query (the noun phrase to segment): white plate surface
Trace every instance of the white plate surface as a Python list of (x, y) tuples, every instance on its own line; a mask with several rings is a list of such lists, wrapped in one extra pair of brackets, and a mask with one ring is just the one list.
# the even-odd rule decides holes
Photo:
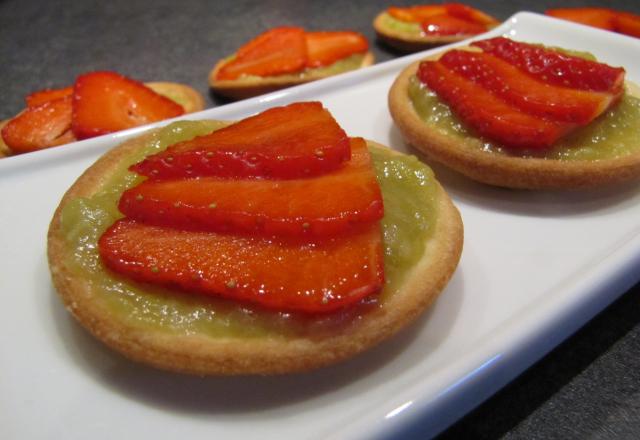
[[(435, 434), (490, 395), (601, 310), (640, 278), (640, 185), (573, 193), (508, 191), (476, 184), (438, 167), (436, 171), (462, 213), (465, 226), (465, 245), (461, 264), (439, 301), (415, 326), (385, 344), (349, 362), (309, 374), (268, 378), (195, 378), (164, 373), (128, 362), (92, 339), (65, 311), (51, 285), (44, 246), (48, 222), (61, 196), (82, 171), (108, 148), (148, 128), (144, 127), (29, 155), (0, 160), (0, 289), (4, 306), (0, 326), (2, 372), (0, 379), (0, 437), (39, 439), (188, 438), (192, 440), (218, 438), (356, 438), (391, 437), (418, 423), (424, 431)], [(402, 150), (407, 150), (386, 109), (387, 92), (395, 76), (409, 63), (430, 53), (426, 52), (390, 61), (361, 71), (199, 113), (189, 118), (238, 119), (274, 105), (303, 100), (322, 100), (350, 135), (366, 137)], [(519, 13), (485, 36), (507, 35), (516, 39), (590, 51), (607, 63), (626, 66), (629, 79), (640, 82), (640, 65), (630, 64), (640, 51), (640, 41), (528, 13)]]

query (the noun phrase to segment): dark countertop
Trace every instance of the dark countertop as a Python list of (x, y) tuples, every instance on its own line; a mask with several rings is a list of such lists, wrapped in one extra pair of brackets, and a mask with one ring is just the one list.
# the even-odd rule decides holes
[[(263, 30), (278, 25), (293, 24), (312, 29), (353, 29), (368, 36), (378, 63), (400, 55), (376, 43), (371, 21), (377, 12), (392, 4), (401, 5), (413, 2), (353, 0), (349, 2), (288, 0), (261, 1), (247, 0), (209, 2), (205, 0), (174, 1), (112, 0), (104, 2), (72, 1), (3, 0), (0, 4), (0, 103), (0, 119), (9, 118), (22, 109), (24, 96), (35, 90), (71, 84), (78, 73), (102, 69), (114, 70), (144, 81), (167, 80), (190, 84), (207, 97), (207, 108), (224, 102), (209, 94), (206, 76), (216, 60), (234, 52), (236, 48)], [(598, 438), (640, 438), (640, 285), (636, 285), (574, 335), (493, 397), (442, 434), (442, 438), (558, 438), (567, 439)], [(541, 12), (550, 7), (582, 6), (582, 1), (474, 1), (467, 2), (503, 20), (520, 10)], [(589, 3), (640, 13), (640, 3), (630, 0)], [(422, 438), (419, 426), (412, 432)]]

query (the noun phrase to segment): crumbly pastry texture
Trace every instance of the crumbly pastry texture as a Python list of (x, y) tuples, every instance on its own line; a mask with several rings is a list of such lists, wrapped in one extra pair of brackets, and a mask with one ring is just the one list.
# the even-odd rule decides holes
[(339, 362), (355, 355), (390, 337), (410, 323), (432, 303), (448, 282), (458, 263), (462, 249), (463, 229), (459, 213), (443, 189), (438, 184), (437, 221), (431, 237), (426, 244), (424, 255), (406, 275), (402, 286), (381, 306), (368, 311), (335, 331), (319, 335), (246, 338), (230, 336), (215, 337), (204, 334), (174, 334), (142, 327), (130, 322), (107, 307), (100, 295), (92, 291), (90, 281), (74, 274), (68, 264), (74, 250), (67, 244), (61, 228), (61, 213), (65, 205), (77, 197), (89, 196), (100, 190), (119, 164), (124, 159), (152, 134), (148, 134), (127, 142), (105, 154), (81, 176), (65, 194), (51, 221), (48, 237), (48, 258), (53, 282), (67, 309), (87, 330), (104, 343), (128, 358), (170, 371), (203, 375), (279, 374), (309, 370)]
[[(619, 183), (640, 178), (640, 148), (637, 152), (611, 159), (589, 160), (575, 160), (569, 161), (557, 159), (522, 157), (485, 151), (481, 148), (482, 142), (479, 138), (460, 139), (424, 122), (415, 110), (408, 94), (409, 80), (415, 76), (421, 61), (417, 61), (404, 69), (395, 80), (388, 94), (388, 103), (390, 114), (406, 142), (422, 152), (430, 159), (441, 163), (474, 180), (496, 186), (523, 189), (578, 189)], [(631, 83), (627, 83), (627, 90), (635, 96), (640, 96), (639, 89)]]
[[(302, 77), (298, 77), (294, 74), (268, 77), (262, 77), (252, 76), (230, 80), (218, 80), (217, 75), (222, 66), (228, 62), (228, 60), (220, 60), (209, 73), (209, 85), (214, 92), (231, 99), (244, 99), (276, 91), (285, 88), (310, 82), (329, 77), (334, 75), (318, 72), (311, 71), (307, 73)], [(369, 66), (373, 64), (375, 60), (372, 52), (366, 52), (360, 65), (355, 70)], [(345, 73), (353, 70), (349, 70), (344, 72)]]

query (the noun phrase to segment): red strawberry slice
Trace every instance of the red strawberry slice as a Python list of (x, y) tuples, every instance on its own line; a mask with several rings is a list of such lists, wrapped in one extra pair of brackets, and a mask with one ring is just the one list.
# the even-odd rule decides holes
[(477, 84), (465, 78), (449, 69), (440, 62), (425, 61), (421, 63), (418, 72), (418, 78), (424, 83), (449, 105), (454, 113), (465, 123), (481, 135), (498, 142), (508, 147), (538, 149), (546, 148), (550, 146), (576, 126), (572, 124), (551, 121), (530, 115), (509, 104)]
[(568, 55), (536, 45), (518, 42), (502, 37), (472, 42), (472, 46), (478, 47), (484, 51), (500, 58), (548, 84), (586, 90), (599, 91), (617, 94), (624, 85), (625, 69), (612, 67), (605, 64)]
[(363, 224), (381, 219), (383, 214), (382, 198), (365, 141), (360, 138), (352, 139), (352, 158), (336, 171), (309, 179), (275, 180), (258, 180), (254, 179), (234, 180), (208, 177), (193, 179), (167, 180), (149, 180), (123, 193), (118, 209), (128, 217), (152, 224), (169, 226), (181, 229), (209, 230), (219, 232), (225, 231), (285, 236), (324, 236), (341, 234)]
[(114, 72), (94, 72), (79, 76), (74, 84), (73, 105), (73, 121), (72, 128), (75, 135), (80, 139), (92, 137), (178, 116), (184, 113), (184, 109), (177, 103), (155, 92), (143, 84)]
[(355, 54), (368, 52), (368, 43), (366, 39), (363, 35), (356, 32), (346, 31), (335, 31), (333, 32), (307, 32), (305, 36), (307, 47), (307, 67), (317, 67), (330, 65), (341, 59)]
[(72, 142), (76, 139), (71, 131), (72, 119), (72, 106), (71, 97), (50, 100), (36, 106), (28, 108), (7, 123), (2, 130), (2, 137), (7, 146), (15, 153), (24, 153)]
[(475, 8), (459, 3), (450, 3), (446, 5), (447, 14), (459, 18), (472, 23), (482, 24), (486, 26), (498, 25), (499, 21), (493, 17)]
[(445, 5), (418, 5), (420, 6), (404, 7), (390, 7), (387, 9), (387, 13), (398, 20), (419, 23), (433, 16), (447, 14), (447, 9)]
[(640, 16), (631, 13), (619, 12), (614, 17), (613, 21), (614, 27), (616, 31), (627, 35), (640, 38)]
[(421, 27), (426, 35), (473, 35), (488, 31), (485, 25), (476, 23), (462, 19), (456, 17), (448, 14), (444, 14), (442, 15), (435, 15), (426, 19), (421, 23)]
[(544, 12), (547, 15), (582, 24), (607, 30), (614, 30), (614, 21), (615, 11), (608, 8), (590, 7), (578, 7), (574, 8), (560, 8), (550, 9)]
[(298, 27), (279, 27), (270, 30), (260, 35), (239, 49), (233, 59), (221, 67), (217, 73), (217, 80), (236, 80), (242, 75), (270, 76), (298, 72), (305, 68), (307, 53), (306, 41), (303, 29)]
[(147, 225), (123, 218), (110, 227), (99, 240), (99, 251), (105, 265), (112, 270), (137, 281), (258, 304), (264, 307), (285, 311), (328, 312), (356, 303), (361, 299), (380, 290), (384, 282), (381, 232), (378, 222), (352, 234), (346, 239), (334, 239), (306, 242), (291, 240), (224, 235), (208, 232), (182, 231), (163, 227)]
[(147, 158), (143, 161), (131, 167), (132, 171), (157, 179), (166, 179), (203, 176), (238, 177), (296, 178), (320, 174), (335, 169), (350, 156), (350, 145), (348, 137), (329, 112), (318, 102), (306, 102), (273, 108), (207, 135), (173, 145), (165, 151)]
[(47, 89), (35, 92), (31, 94), (26, 97), (26, 102), (28, 107), (35, 107), (48, 101), (49, 101), (70, 96), (73, 94), (73, 86), (63, 88), (59, 89)]
[(573, 89), (546, 84), (508, 63), (487, 53), (458, 50), (451, 50), (440, 58), (440, 62), (449, 69), (478, 84), (487, 90), (519, 108), (524, 112), (558, 121), (586, 125), (601, 114), (622, 95), (622, 88), (617, 95), (605, 93)]

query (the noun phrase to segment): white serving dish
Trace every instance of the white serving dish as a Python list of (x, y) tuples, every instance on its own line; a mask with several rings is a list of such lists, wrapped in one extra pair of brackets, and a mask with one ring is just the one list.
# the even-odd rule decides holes
[[(0, 321), (1, 361), (0, 437), (37, 439), (188, 438), (192, 440), (218, 438), (393, 438), (400, 433), (419, 432), (433, 436), (511, 380), (640, 279), (640, 185), (632, 184), (617, 188), (568, 193), (512, 191), (476, 184), (438, 167), (436, 171), (462, 213), (465, 226), (465, 247), (459, 268), (438, 302), (415, 326), (385, 344), (347, 363), (307, 374), (279, 377), (229, 378), (193, 378), (166, 373), (133, 364), (102, 346), (85, 332), (64, 309), (51, 284), (46, 258), (46, 234), (49, 220), (64, 191), (103, 151), (149, 128), (145, 127), (0, 161), (0, 226), (1, 248), (0, 290), (3, 294), (4, 314)], [(369, 138), (401, 150), (407, 150), (387, 111), (387, 92), (395, 76), (410, 62), (431, 54), (427, 51), (333, 78), (187, 116), (192, 119), (239, 119), (268, 107), (303, 100), (321, 100), (350, 135)], [(631, 63), (640, 51), (638, 40), (529, 13), (519, 13), (483, 37), (505, 34), (516, 39), (590, 51), (605, 62), (626, 67), (630, 79), (640, 82), (640, 66)]]

